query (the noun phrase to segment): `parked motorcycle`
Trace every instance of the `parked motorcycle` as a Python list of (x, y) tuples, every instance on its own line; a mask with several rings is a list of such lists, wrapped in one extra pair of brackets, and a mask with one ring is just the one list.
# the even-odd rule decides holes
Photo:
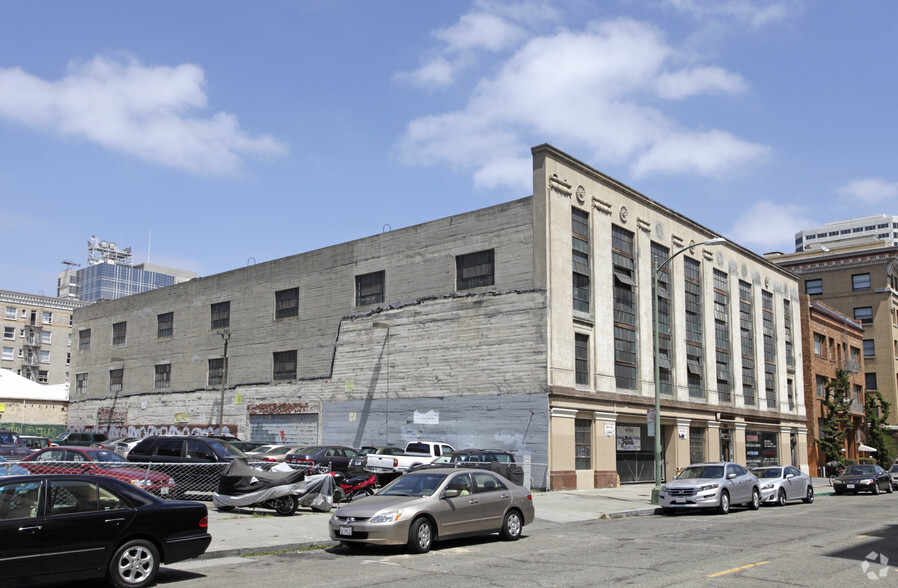
[[(228, 511), (238, 507), (259, 507), (271, 509), (281, 516), (289, 516), (295, 512), (299, 504), (299, 497), (308, 493), (310, 488), (305, 479), (307, 473), (306, 469), (283, 471), (265, 471), (252, 467), (243, 458), (235, 458), (221, 475), (217, 492), (213, 493), (213, 503), (220, 511)], [(322, 491), (322, 484), (317, 484), (316, 491)]]
[(376, 488), (376, 474), (372, 473), (350, 478), (346, 478), (341, 472), (330, 472), (337, 487), (334, 490), (334, 502), (350, 501), (363, 496), (374, 495)]

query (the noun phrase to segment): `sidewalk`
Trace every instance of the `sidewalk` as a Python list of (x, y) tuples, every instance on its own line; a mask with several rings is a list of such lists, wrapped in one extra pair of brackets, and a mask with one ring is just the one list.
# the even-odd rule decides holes
[[(332, 513), (317, 512), (301, 507), (294, 516), (281, 517), (266, 509), (251, 510), (240, 507), (230, 512), (220, 512), (209, 501), (209, 530), (213, 540), (202, 559), (238, 556), (247, 554), (297, 550), (305, 547), (337, 544), (329, 539), (327, 523)], [(559, 523), (567, 523), (597, 519), (654, 515), (657, 508), (650, 504), (653, 484), (628, 484), (618, 488), (541, 492), (533, 492), (533, 498), (537, 520)], [(831, 494), (832, 490), (827, 479), (814, 478), (816, 496)]]

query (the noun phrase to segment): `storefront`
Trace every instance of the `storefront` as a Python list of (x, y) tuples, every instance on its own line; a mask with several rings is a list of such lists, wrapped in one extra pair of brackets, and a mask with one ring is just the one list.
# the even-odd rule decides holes
[(746, 465), (749, 469), (757, 467), (778, 465), (780, 462), (778, 442), (778, 434), (772, 431), (748, 430), (745, 431)]
[[(621, 423), (616, 425), (616, 468), (620, 483), (653, 482), (655, 478), (654, 459), (654, 437), (648, 436), (648, 425), (644, 423)], [(663, 435), (667, 427), (662, 425), (662, 439), (664, 439)], [(662, 461), (664, 458), (664, 448), (662, 442)]]

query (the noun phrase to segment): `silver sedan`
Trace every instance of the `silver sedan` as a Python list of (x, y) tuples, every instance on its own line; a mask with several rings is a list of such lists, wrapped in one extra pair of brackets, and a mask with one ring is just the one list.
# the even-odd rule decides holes
[(784, 506), (788, 500), (801, 500), (806, 503), (812, 503), (814, 499), (814, 491), (811, 477), (792, 466), (786, 466), (779, 465), (755, 468), (751, 470), (758, 478), (761, 486), (761, 503), (770, 503)]
[(367, 544), (390, 545), (405, 545), (413, 553), (424, 553), (430, 550), (433, 541), (468, 535), (499, 533), (504, 540), (515, 540), (520, 537), (523, 526), (534, 520), (534, 509), (530, 491), (490, 471), (441, 468), (408, 473), (390, 483), (373, 496), (361, 499), (338, 509), (329, 520), (330, 537), (351, 548), (359, 548)]

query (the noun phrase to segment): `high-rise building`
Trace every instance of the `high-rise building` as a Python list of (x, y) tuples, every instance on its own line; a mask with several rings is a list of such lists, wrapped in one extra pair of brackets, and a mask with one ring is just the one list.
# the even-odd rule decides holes
[(799, 252), (804, 250), (825, 248), (835, 244), (846, 245), (859, 242), (884, 241), (891, 245), (898, 245), (898, 216), (889, 216), (882, 214), (873, 216), (863, 217), (827, 223), (822, 227), (811, 228), (800, 231), (795, 234), (795, 251)]
[(100, 300), (110, 300), (175, 284), (195, 278), (196, 273), (146, 263), (133, 265), (132, 261), (131, 248), (120, 249), (115, 242), (101, 241), (94, 236), (88, 243), (88, 266), (80, 269), (73, 269), (74, 262), (62, 262), (70, 266), (58, 275), (58, 297), (93, 302)]

